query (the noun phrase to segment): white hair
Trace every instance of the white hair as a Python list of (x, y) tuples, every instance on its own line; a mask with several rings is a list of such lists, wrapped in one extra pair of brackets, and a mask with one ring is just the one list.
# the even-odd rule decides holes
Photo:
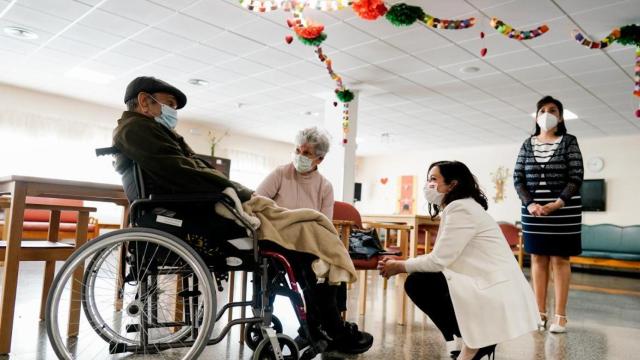
[(312, 146), (317, 157), (324, 157), (328, 153), (330, 146), (330, 135), (324, 130), (318, 129), (316, 126), (304, 129), (298, 132), (296, 136), (295, 141), (296, 146), (300, 146), (306, 144), (308, 144)]

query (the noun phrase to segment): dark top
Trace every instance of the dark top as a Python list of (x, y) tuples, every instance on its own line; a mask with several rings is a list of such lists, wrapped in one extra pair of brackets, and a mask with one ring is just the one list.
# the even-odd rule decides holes
[(152, 118), (136, 112), (125, 111), (113, 133), (113, 143), (122, 153), (116, 157), (115, 167), (121, 174), (129, 165), (130, 160), (135, 161), (143, 171), (145, 182), (151, 184), (149, 193), (164, 194), (193, 193), (218, 193), (228, 187), (234, 187), (241, 201), (245, 201), (251, 198), (253, 191), (235, 182), (229, 180), (220, 172), (212, 168), (205, 162), (195, 157), (195, 153), (185, 142), (182, 136), (160, 124)]
[(546, 187), (550, 190), (551, 196), (558, 197), (566, 203), (574, 196), (578, 194), (583, 180), (584, 171), (581, 152), (576, 137), (569, 134), (565, 134), (554, 153), (549, 155), (551, 157), (547, 163), (538, 163), (535, 158), (531, 138), (525, 140), (518, 155), (513, 175), (515, 188), (525, 208), (534, 201), (533, 194), (542, 180), (547, 183)]

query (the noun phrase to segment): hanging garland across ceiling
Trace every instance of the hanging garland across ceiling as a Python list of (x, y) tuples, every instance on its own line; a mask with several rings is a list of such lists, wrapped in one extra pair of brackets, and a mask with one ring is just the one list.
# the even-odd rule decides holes
[[(354, 93), (345, 86), (341, 78), (333, 69), (333, 64), (330, 58), (323, 54), (321, 44), (327, 39), (327, 35), (324, 31), (324, 25), (303, 16), (304, 8), (312, 8), (323, 11), (341, 10), (350, 6), (359, 17), (366, 20), (376, 20), (383, 16), (392, 24), (396, 26), (409, 26), (418, 21), (431, 28), (445, 30), (463, 30), (474, 26), (477, 20), (473, 17), (460, 20), (441, 19), (426, 13), (421, 7), (399, 3), (387, 8), (383, 0), (244, 0), (240, 0), (240, 5), (253, 12), (263, 13), (280, 9), (293, 13), (293, 18), (287, 19), (287, 26), (293, 30), (297, 39), (302, 43), (309, 46), (314, 46), (319, 59), (325, 66), (329, 74), (336, 84), (335, 93), (337, 98), (343, 105), (343, 144), (346, 144), (349, 126), (349, 108), (348, 103), (354, 99)], [(515, 29), (517, 36), (508, 36), (523, 40), (539, 36), (548, 31), (548, 27), (544, 26), (528, 32), (519, 32)], [(289, 44), (294, 40), (292, 35), (285, 35), (285, 42)], [(482, 49), (482, 56), (486, 55), (486, 49)]]
[[(594, 41), (589, 39), (577, 30), (574, 30), (572, 34), (575, 40), (580, 44), (590, 49), (603, 49), (614, 43), (618, 43), (622, 45), (631, 45), (636, 47), (635, 51), (634, 82), (634, 88), (633, 95), (640, 98), (640, 26), (636, 24), (630, 24), (612, 30), (608, 36), (599, 41)], [(635, 112), (636, 117), (640, 117), (640, 104)]]

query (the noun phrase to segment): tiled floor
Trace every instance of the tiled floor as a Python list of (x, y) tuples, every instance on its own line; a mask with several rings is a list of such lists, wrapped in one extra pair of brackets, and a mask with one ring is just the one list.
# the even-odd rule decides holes
[[(560, 359), (593, 360), (608, 359), (613, 360), (640, 359), (640, 275), (617, 276), (613, 273), (598, 273), (574, 272), (572, 289), (569, 301), (569, 332), (561, 336), (548, 333), (532, 333), (499, 345), (496, 354), (496, 359)], [(375, 336), (374, 347), (368, 352), (351, 359), (384, 359), (388, 360), (431, 359), (448, 359), (444, 346), (443, 338), (433, 324), (418, 310), (410, 306), (408, 326), (399, 326), (395, 324), (393, 281), (385, 293), (382, 289), (382, 280), (377, 276), (369, 276), (370, 289), (366, 321), (352, 312), (348, 317)], [(42, 265), (37, 263), (23, 263), (20, 273), (12, 352), (11, 356), (0, 358), (21, 359), (56, 359), (49, 345), (43, 324), (37, 321), (41, 283)], [(239, 344), (239, 329), (221, 343), (207, 348), (200, 359), (251, 359), (252, 352)], [(295, 334), (296, 325), (287, 302), (279, 300), (276, 305), (276, 312), (285, 324), (285, 333)], [(350, 300), (351, 308), (355, 309), (358, 290), (353, 290)], [(328, 354), (324, 358), (343, 358), (338, 354)], [(488, 328), (499, 324), (486, 324)]]

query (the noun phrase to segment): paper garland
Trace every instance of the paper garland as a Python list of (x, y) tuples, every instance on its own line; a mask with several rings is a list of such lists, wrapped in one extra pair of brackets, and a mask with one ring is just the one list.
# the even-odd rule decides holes
[(394, 5), (387, 11), (385, 16), (387, 20), (396, 26), (407, 26), (411, 25), (417, 21), (421, 21), (428, 26), (433, 28), (447, 30), (459, 30), (468, 28), (475, 25), (475, 18), (470, 18), (462, 20), (454, 20), (440, 19), (432, 16), (424, 12), (421, 7), (400, 3)]
[(576, 41), (582, 45), (588, 48), (593, 49), (603, 49), (607, 47), (614, 42), (620, 37), (620, 29), (616, 28), (606, 37), (600, 41), (592, 41), (586, 38), (583, 34), (576, 30), (574, 30), (573, 35)]
[[(613, 29), (609, 35), (600, 41), (594, 41), (589, 39), (577, 30), (574, 30), (572, 34), (575, 40), (580, 44), (590, 49), (603, 49), (616, 42), (625, 45), (632, 45), (636, 46), (635, 56), (634, 79), (634, 88), (633, 95), (640, 98), (640, 25), (632, 24)], [(640, 117), (640, 104), (635, 113), (636, 117)]]
[(240, 0), (240, 4), (244, 7), (251, 11), (258, 12), (267, 12), (272, 11), (278, 9), (282, 1), (256, 0)]
[(526, 40), (530, 40), (540, 36), (549, 31), (548, 26), (544, 24), (535, 29), (525, 31), (515, 29), (497, 18), (493, 17), (490, 22), (491, 26), (499, 32), (508, 37), (519, 41)]
[(357, 15), (361, 18), (367, 20), (375, 20), (379, 17), (385, 15), (388, 10), (386, 6), (382, 0), (358, 0), (353, 2), (352, 8)]
[(306, 2), (308, 6), (317, 10), (324, 11), (332, 11), (341, 10), (351, 5), (351, 1), (347, 0), (309, 0)]

